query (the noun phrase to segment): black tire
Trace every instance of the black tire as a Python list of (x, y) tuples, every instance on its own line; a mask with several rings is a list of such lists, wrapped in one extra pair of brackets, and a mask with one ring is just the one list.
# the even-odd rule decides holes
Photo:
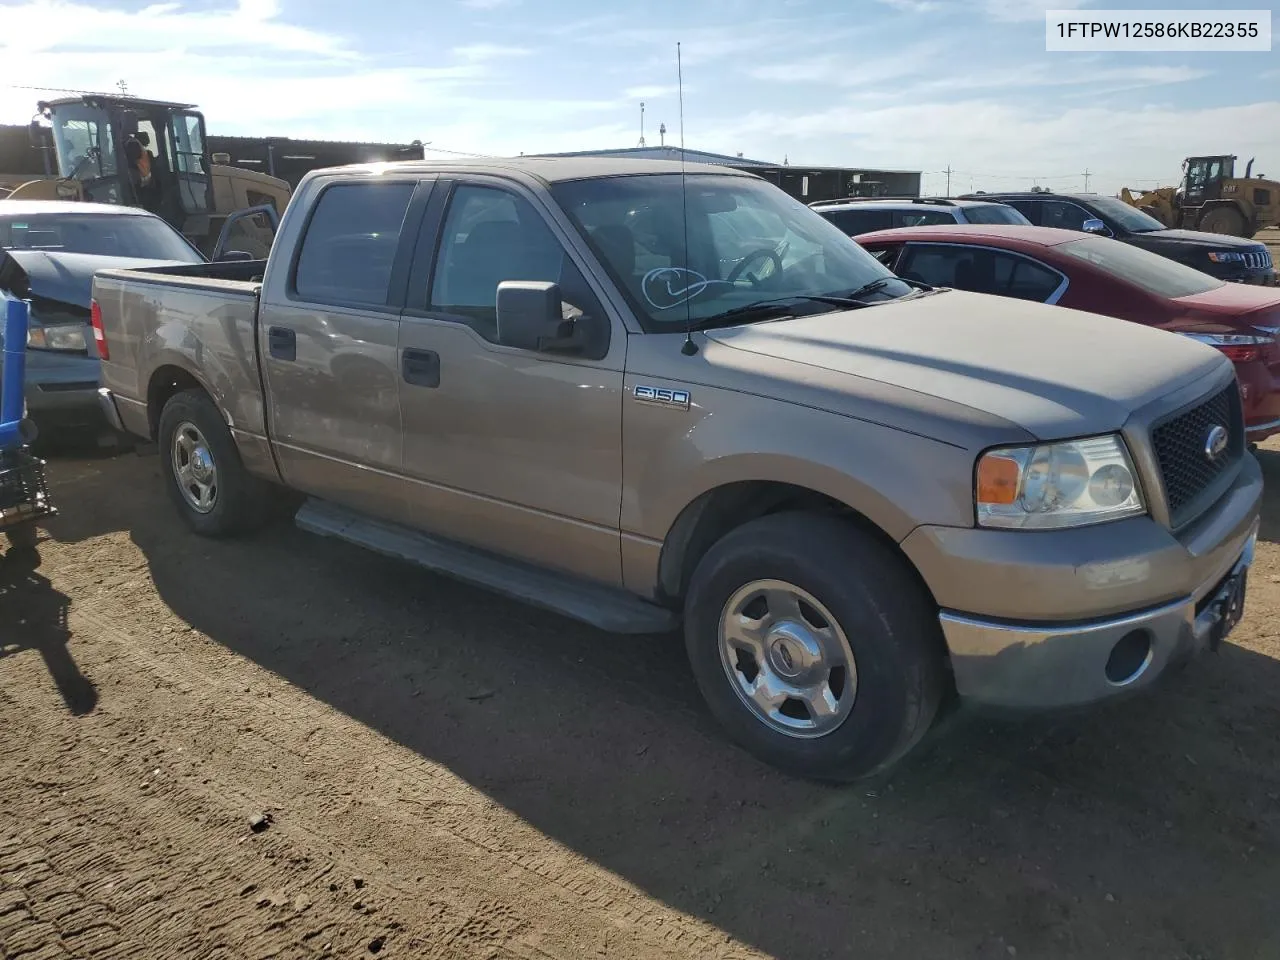
[[(755, 756), (787, 772), (818, 780), (849, 781), (870, 775), (890, 766), (915, 746), (930, 728), (946, 690), (945, 648), (934, 602), (899, 555), (873, 537), (841, 518), (804, 513), (783, 513), (755, 520), (727, 534), (708, 551), (696, 568), (685, 597), (685, 641), (693, 672), (711, 711), (732, 738)], [(763, 580), (778, 580), (799, 587), (824, 606), (847, 638), (856, 668), (856, 689), (845, 719), (831, 732), (805, 740), (774, 729), (747, 706), (720, 658), (720, 622), (727, 603), (741, 587)]]
[(37, 547), (39, 539), (39, 531), (36, 523), (30, 522), (7, 530), (5, 535), (11, 551), (34, 551)]
[[(271, 485), (251, 475), (244, 467), (229, 429), (211, 398), (201, 390), (193, 389), (177, 393), (166, 402), (161, 413), (157, 438), (161, 465), (168, 492), (184, 521), (199, 535), (217, 538), (249, 533), (263, 526), (271, 516), (271, 508), (275, 499)], [(217, 469), (216, 493), (209, 512), (200, 512), (185, 498), (175, 471), (173, 450), (175, 433), (183, 423), (194, 425), (203, 437)]]
[(1199, 224), (1199, 229), (1205, 232), (1242, 237), (1251, 236), (1251, 231), (1247, 231), (1244, 217), (1235, 208), (1223, 206), (1212, 208), (1203, 215)]

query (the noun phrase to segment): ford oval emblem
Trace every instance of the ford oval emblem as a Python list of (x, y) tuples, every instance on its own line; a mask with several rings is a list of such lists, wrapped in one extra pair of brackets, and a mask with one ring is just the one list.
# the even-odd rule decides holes
[(1205, 438), (1204, 453), (1207, 459), (1215, 462), (1227, 448), (1229, 441), (1229, 434), (1226, 428), (1220, 425), (1214, 425), (1208, 431)]

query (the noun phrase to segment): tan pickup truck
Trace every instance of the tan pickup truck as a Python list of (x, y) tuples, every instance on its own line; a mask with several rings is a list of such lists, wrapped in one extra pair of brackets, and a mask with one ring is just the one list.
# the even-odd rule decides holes
[(305, 495), (300, 526), (395, 555), (618, 632), (655, 633), (682, 625), (693, 670), (712, 712), (735, 739), (764, 760), (805, 776), (846, 780), (883, 768), (919, 742), (950, 692), (971, 703), (1013, 709), (1076, 706), (1145, 687), (1199, 650), (1216, 646), (1240, 617), (1258, 523), (1262, 474), (1246, 447), (1233, 367), (1219, 352), (1184, 337), (1056, 307), (925, 287), (896, 278), (819, 215), (758, 178), (721, 168), (646, 161), (524, 159), (346, 168), (312, 173), (295, 192), (268, 260), (98, 273), (92, 321), (103, 361), (102, 405), (115, 424), (157, 443), (172, 499), (195, 532), (216, 536), (246, 531), (270, 518), (285, 488)]

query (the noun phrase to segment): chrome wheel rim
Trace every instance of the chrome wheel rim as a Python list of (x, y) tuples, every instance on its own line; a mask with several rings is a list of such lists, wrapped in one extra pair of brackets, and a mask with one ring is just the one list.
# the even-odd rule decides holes
[(171, 454), (175, 482), (187, 505), (200, 514), (210, 513), (216, 505), (218, 492), (218, 475), (217, 466), (207, 441), (198, 427), (189, 422), (181, 422), (174, 432)]
[(777, 580), (757, 580), (742, 587), (730, 597), (721, 614), (718, 633), (721, 664), (731, 685), (748, 710), (770, 729), (791, 737), (811, 739), (830, 734), (847, 719), (857, 694), (857, 673), (855, 660), (845, 633), (830, 612), (811, 594), (792, 584)]

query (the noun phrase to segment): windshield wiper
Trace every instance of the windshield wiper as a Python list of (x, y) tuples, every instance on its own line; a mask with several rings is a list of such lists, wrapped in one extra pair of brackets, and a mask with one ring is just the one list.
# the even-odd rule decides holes
[(849, 309), (872, 306), (866, 302), (839, 296), (797, 294), (778, 298), (756, 301), (727, 310), (700, 320), (693, 325), (693, 329), (702, 330), (786, 316), (794, 316), (796, 301), (828, 304), (838, 308)]

